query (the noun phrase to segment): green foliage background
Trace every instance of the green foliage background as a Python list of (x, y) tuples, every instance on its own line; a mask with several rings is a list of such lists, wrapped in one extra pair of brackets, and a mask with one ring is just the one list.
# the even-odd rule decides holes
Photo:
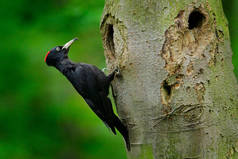
[[(44, 57), (48, 50), (57, 45), (63, 44), (76, 36), (79, 37), (79, 41), (74, 44), (69, 55), (72, 60), (77, 61), (94, 64), (101, 68), (105, 67), (105, 62), (100, 34), (99, 33), (99, 23), (103, 8), (104, 0), (50, 0), (16, 0), (12, 1), (0, 0), (0, 15), (1, 19), (0, 32), (1, 39), (0, 48), (0, 71), (1, 75), (0, 82), (0, 159), (112, 159), (122, 159), (126, 157), (123, 140), (120, 135), (114, 136), (92, 112), (66, 79), (57, 71), (53, 68), (48, 68), (44, 62)], [(230, 24), (230, 32), (234, 56), (233, 61), (237, 76), (238, 60), (238, 20), (237, 16), (238, 12), (238, 0), (224, 0), (224, 9)]]

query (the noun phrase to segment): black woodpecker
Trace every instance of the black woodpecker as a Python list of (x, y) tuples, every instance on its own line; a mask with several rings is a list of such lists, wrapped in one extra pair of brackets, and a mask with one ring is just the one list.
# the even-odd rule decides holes
[(106, 126), (110, 127), (113, 133), (116, 134), (115, 127), (122, 135), (126, 143), (128, 151), (130, 149), (130, 145), (128, 132), (127, 127), (123, 125), (119, 118), (114, 114), (112, 107), (112, 103), (108, 97), (110, 84), (114, 77), (117, 71), (116, 70), (107, 76), (99, 69), (93, 65), (82, 63), (75, 63), (71, 61), (68, 57), (68, 53), (71, 45), (78, 39), (74, 38), (63, 46), (58, 46), (50, 50), (45, 57), (45, 61), (48, 66), (53, 66), (57, 69), (70, 81), (73, 86), (77, 91), (84, 99), (89, 106), (98, 117), (104, 122)]

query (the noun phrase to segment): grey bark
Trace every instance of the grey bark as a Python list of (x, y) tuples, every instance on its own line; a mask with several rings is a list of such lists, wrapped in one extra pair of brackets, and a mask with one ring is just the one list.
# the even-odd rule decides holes
[(237, 120), (238, 110), (238, 86), (233, 71), (233, 66), (231, 61), (232, 55), (227, 21), (222, 10), (221, 0), (106, 0), (100, 28), (102, 34), (107, 65), (110, 71), (119, 66), (121, 75), (113, 81), (113, 91), (119, 115), (129, 129), (132, 150), (128, 154), (128, 158), (165, 159), (213, 159), (238, 158), (238, 124)]

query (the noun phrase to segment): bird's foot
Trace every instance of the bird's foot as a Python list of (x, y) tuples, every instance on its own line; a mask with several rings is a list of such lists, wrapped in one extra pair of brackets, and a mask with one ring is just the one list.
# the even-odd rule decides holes
[(114, 71), (116, 76), (120, 75), (120, 70), (118, 66), (117, 66), (115, 70)]
[(109, 70), (109, 69), (105, 67), (105, 68), (102, 69), (102, 70), (104, 73)]

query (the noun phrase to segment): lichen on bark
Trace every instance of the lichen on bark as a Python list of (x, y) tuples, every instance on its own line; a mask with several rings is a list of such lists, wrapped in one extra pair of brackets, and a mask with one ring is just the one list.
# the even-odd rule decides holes
[(106, 0), (105, 6), (100, 28), (101, 30), (108, 68), (112, 70), (119, 66), (121, 75), (116, 78), (113, 82), (114, 98), (116, 102), (118, 112), (120, 117), (129, 129), (132, 151), (127, 153), (129, 158), (181, 159), (190, 158), (213, 159), (235, 156), (237, 147), (238, 135), (237, 109), (238, 101), (238, 86), (233, 72), (233, 67), (231, 63), (231, 53), (227, 23), (222, 10), (221, 2), (216, 0), (179, 0), (175, 1), (169, 0)]

